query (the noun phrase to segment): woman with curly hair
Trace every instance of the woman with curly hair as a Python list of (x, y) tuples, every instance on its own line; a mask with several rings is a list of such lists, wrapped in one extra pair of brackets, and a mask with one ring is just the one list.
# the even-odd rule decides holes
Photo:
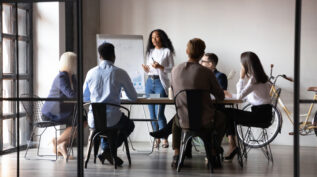
[[(156, 29), (151, 32), (149, 36), (148, 43), (146, 51), (146, 56), (147, 58), (146, 65), (142, 64), (143, 70), (147, 73), (148, 77), (146, 82), (145, 91), (148, 98), (150, 94), (158, 94), (162, 97), (167, 97), (168, 89), (170, 86), (170, 81), (168, 77), (168, 73), (170, 73), (174, 65), (173, 55), (175, 54), (173, 45), (171, 41), (167, 35), (162, 29)], [(164, 104), (157, 105), (149, 105), (150, 118), (158, 120), (157, 122), (155, 121), (152, 122), (153, 131), (157, 131), (158, 129), (162, 129), (166, 124), (166, 118), (164, 114), (165, 106)], [(167, 139), (163, 139), (162, 148), (168, 148), (169, 145)], [(155, 147), (158, 147), (160, 143), (160, 139), (156, 139), (155, 143)]]

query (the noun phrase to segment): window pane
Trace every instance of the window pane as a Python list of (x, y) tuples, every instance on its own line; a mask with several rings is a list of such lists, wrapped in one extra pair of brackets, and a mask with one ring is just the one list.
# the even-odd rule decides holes
[(18, 34), (21, 35), (26, 36), (27, 33), (25, 32), (27, 31), (26, 28), (26, 10), (20, 9), (18, 9)]
[(12, 6), (8, 5), (5, 5), (4, 3), (2, 13), (3, 29), (3, 33), (13, 34), (14, 33), (13, 28), (13, 21), (14, 23), (13, 16), (14, 14)]
[(14, 50), (14, 44), (12, 40), (4, 38), (3, 41), (3, 73), (13, 73), (14, 69), (13, 63), (14, 59), (14, 53), (13, 48)]
[[(20, 95), (25, 94), (29, 93), (29, 81), (25, 80), (20, 80), (19, 83), (19, 95), (22, 96)], [(24, 110), (22, 105), (20, 101), (20, 113), (23, 112), (25, 112), (25, 110)]]
[[(12, 96), (14, 96), (13, 85), (13, 81), (11, 80), (3, 80), (3, 93), (2, 93), (4, 98), (14, 97)], [(12, 114), (13, 112), (13, 102), (11, 101), (3, 101), (3, 112), (4, 116), (6, 114)]]
[(15, 143), (14, 144), (15, 139), (14, 126), (15, 128), (14, 121), (15, 120), (9, 119), (5, 119), (7, 120), (3, 120), (3, 148), (4, 150), (8, 149), (13, 148)]
[(18, 44), (19, 42), (19, 57), (18, 55), (19, 59), (19, 72), (20, 74), (24, 74), (27, 73), (27, 65), (28, 67), (26, 59), (27, 57), (27, 43), (23, 41), (19, 41)]
[(20, 125), (19, 123), (20, 129), (20, 147), (21, 145), (25, 145), (27, 144), (27, 140), (29, 139), (31, 129), (30, 131), (30, 124), (33, 122), (30, 122), (30, 121), (25, 118), (27, 117), (20, 117), (20, 123), (19, 121)]

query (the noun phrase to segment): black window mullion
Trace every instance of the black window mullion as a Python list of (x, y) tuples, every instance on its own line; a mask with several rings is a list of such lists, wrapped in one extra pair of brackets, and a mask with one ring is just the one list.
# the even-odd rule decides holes
[[(3, 47), (2, 45), (3, 41), (2, 34), (3, 31), (2, 26), (2, 4), (1, 2), (0, 9), (0, 93), (2, 97), (3, 91), (2, 76), (3, 70), (2, 65), (3, 67)], [(4, 120), (0, 119), (0, 152), (3, 151), (3, 121)], [(3, 111), (2, 112), (3, 107), (3, 103), (1, 100), (0, 105), (0, 117), (2, 117)]]
[[(2, 36), (3, 34), (3, 38), (8, 38), (9, 39), (16, 40), (16, 35), (12, 34), (3, 33)], [(28, 36), (18, 35), (18, 40), (22, 41), (26, 41), (26, 42), (30, 40), (30, 38)]]
[[(16, 38), (15, 37), (12, 41), (11, 46), (12, 51), (11, 52), (11, 57), (10, 64), (12, 71), (13, 74), (16, 74), (16, 68), (15, 66), (17, 61), (16, 44), (18, 42)], [(17, 18), (18, 18), (15, 12), (16, 8), (17, 8), (14, 3), (12, 6), (12, 16), (13, 22), (12, 20), (13, 26), (13, 31), (12, 29), (13, 34), (17, 33), (17, 29), (16, 24)], [(12, 79), (12, 87), (11, 89), (12, 97), (16, 97), (16, 79)], [(13, 133), (11, 139), (11, 145), (14, 147), (18, 146), (17, 145), (16, 133)], [(17, 122), (15, 118), (13, 118), (12, 121), (14, 123), (10, 124), (13, 126), (11, 128), (12, 132), (17, 132), (16, 125)], [(16, 102), (12, 101), (14, 102), (10, 102), (10, 104), (12, 108), (12, 113), (15, 114), (16, 114)]]
[[(28, 41), (27, 46), (27, 56), (26, 61), (28, 65), (26, 72), (28, 76), (29, 86), (29, 93), (31, 94), (35, 93), (33, 91), (33, 32), (32, 28), (33, 18), (33, 14), (32, 3), (29, 3), (28, 5), (28, 9), (26, 14), (27, 16), (27, 20), (26, 24), (27, 28), (27, 34), (30, 40)], [(30, 132), (32, 131), (32, 127), (30, 125)]]

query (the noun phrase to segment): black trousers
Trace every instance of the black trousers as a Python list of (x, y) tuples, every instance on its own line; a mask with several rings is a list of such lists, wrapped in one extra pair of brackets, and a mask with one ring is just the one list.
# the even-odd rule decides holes
[(251, 107), (251, 111), (245, 111), (237, 109), (231, 108), (226, 108), (225, 107), (224, 112), (226, 115), (226, 125), (227, 129), (226, 131), (227, 135), (233, 135), (235, 134), (235, 130), (234, 123), (246, 126), (256, 127), (260, 127), (264, 128), (268, 127), (271, 123), (272, 119), (272, 105), (268, 104), (264, 104), (266, 105), (253, 106)]

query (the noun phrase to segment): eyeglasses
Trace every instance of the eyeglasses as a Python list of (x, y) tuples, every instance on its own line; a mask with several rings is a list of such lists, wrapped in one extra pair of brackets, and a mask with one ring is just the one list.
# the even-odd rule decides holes
[(210, 63), (210, 61), (202, 60), (200, 60), (200, 64), (205, 63)]

